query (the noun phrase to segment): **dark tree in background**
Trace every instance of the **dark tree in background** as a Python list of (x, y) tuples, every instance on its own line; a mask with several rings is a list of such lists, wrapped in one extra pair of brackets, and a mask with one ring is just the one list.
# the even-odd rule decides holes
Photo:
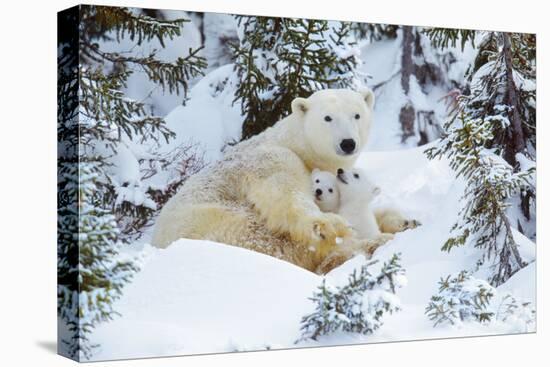
[(297, 97), (307, 97), (317, 90), (329, 88), (352, 88), (358, 79), (355, 72), (358, 62), (351, 36), (351, 24), (347, 23), (299, 19), (239, 16), (238, 20), (242, 35), (239, 45), (234, 46), (236, 57), (235, 67), (240, 80), (235, 94), (235, 100), (241, 103), (244, 118), (242, 139), (246, 139), (263, 131), (289, 113), (292, 100)]
[[(440, 137), (442, 123), (441, 118), (431, 105), (422, 102), (435, 88), (447, 92), (458, 86), (456, 81), (449, 77), (449, 70), (456, 59), (453, 49), (439, 50), (430, 43), (424, 28), (411, 26), (383, 25), (364, 23), (354, 23), (353, 29), (356, 36), (371, 43), (385, 42), (390, 41), (399, 43), (394, 59), (384, 61), (388, 63), (396, 63), (395, 72), (387, 79), (378, 82), (371, 87), (377, 95), (386, 94), (391, 94), (393, 100), (398, 101), (401, 105), (397, 119), (400, 125), (400, 136), (402, 144), (411, 145), (423, 145)], [(399, 89), (394, 86), (395, 81), (399, 81)]]
[(434, 110), (425, 108), (415, 105), (412, 89), (418, 85), (421, 93), (426, 93), (433, 85), (439, 85), (451, 89), (451, 84), (446, 75), (448, 60), (435, 53), (423, 32), (420, 27), (402, 26), (401, 64), (400, 81), (406, 102), (401, 108), (399, 116), (402, 132), (402, 143), (416, 136), (418, 140), (417, 145), (423, 145), (439, 137), (441, 133), (441, 122), (436, 119)]

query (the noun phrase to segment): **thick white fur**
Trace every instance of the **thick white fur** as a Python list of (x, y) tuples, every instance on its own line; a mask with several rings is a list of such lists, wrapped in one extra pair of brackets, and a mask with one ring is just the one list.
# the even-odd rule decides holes
[[(312, 187), (314, 195), (317, 188), (322, 190), (323, 194), (317, 197), (315, 201), (322, 211), (336, 213), (342, 216), (351, 223), (359, 238), (375, 239), (382, 234), (393, 234), (419, 225), (418, 221), (404, 217), (400, 211), (394, 208), (385, 207), (379, 208), (374, 208), (370, 205), (372, 201), (381, 191), (370, 179), (364, 170), (357, 168), (352, 168), (343, 172), (342, 177), (349, 183), (345, 184), (332, 173), (315, 169), (312, 173)], [(333, 191), (330, 196), (324, 194), (330, 187)], [(355, 178), (356, 173), (359, 177)]]
[(320, 170), (316, 168), (312, 172), (311, 178), (312, 184), (312, 192), (314, 196), (315, 202), (323, 212), (330, 212), (337, 213), (340, 205), (340, 197), (336, 177), (335, 175), (329, 172)]
[[(331, 252), (337, 251), (336, 237), (349, 237), (350, 230), (345, 220), (339, 215), (332, 213), (323, 213), (315, 203), (311, 188), (311, 173), (314, 168), (335, 172), (337, 168), (349, 168), (353, 165), (360, 151), (366, 143), (371, 124), (374, 95), (369, 89), (359, 92), (347, 90), (324, 90), (315, 93), (308, 98), (296, 98), (292, 104), (292, 113), (259, 135), (237, 145), (228, 151), (223, 159), (188, 179), (176, 195), (168, 201), (162, 209), (155, 226), (152, 243), (159, 247), (166, 247), (179, 238), (207, 239), (250, 249), (280, 258), (310, 270), (315, 270)], [(339, 145), (342, 139), (354, 139), (357, 148), (348, 156), (342, 152)], [(325, 121), (325, 116), (330, 116), (331, 122)]]
[(349, 222), (356, 233), (358, 238), (363, 239), (376, 239), (381, 235), (371, 203), (375, 197), (379, 195), (381, 190), (367, 176), (363, 169), (356, 168), (345, 170), (341, 169), (338, 173), (337, 185), (340, 196), (340, 204), (338, 212), (343, 217)]

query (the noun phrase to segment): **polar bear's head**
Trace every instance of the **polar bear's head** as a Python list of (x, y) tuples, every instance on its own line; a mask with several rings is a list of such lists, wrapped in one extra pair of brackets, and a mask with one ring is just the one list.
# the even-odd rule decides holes
[(342, 204), (353, 202), (362, 205), (368, 205), (375, 197), (379, 195), (381, 191), (379, 187), (370, 180), (364, 170), (357, 168), (353, 168), (345, 170), (340, 167), (337, 172), (337, 185), (340, 195), (340, 199)]
[(326, 171), (322, 171), (318, 169), (314, 169), (311, 176), (312, 182), (312, 189), (315, 202), (323, 212), (335, 212), (338, 210), (339, 202), (339, 192), (337, 186), (336, 176), (330, 172)]
[(302, 122), (305, 141), (303, 143), (308, 145), (310, 151), (316, 167), (320, 167), (329, 170), (334, 170), (339, 167), (349, 167), (353, 165), (359, 153), (366, 144), (372, 120), (374, 101), (374, 93), (369, 89), (365, 89), (359, 92), (343, 89), (329, 89), (316, 92), (308, 98), (296, 98), (292, 103), (292, 113)]

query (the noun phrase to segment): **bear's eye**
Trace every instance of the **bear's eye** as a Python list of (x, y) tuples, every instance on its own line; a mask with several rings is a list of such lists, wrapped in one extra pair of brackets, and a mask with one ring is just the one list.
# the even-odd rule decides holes
[(333, 189), (331, 188), (330, 187), (328, 191), (331, 193), (333, 193)]
[(354, 177), (357, 179), (359, 179), (359, 174), (355, 173), (354, 172)]
[(360, 115), (359, 114), (355, 114), (354, 118), (358, 120), (359, 118), (360, 120)]
[(321, 181), (318, 179), (317, 178), (315, 182), (318, 183)]
[(324, 119), (327, 123), (328, 122), (332, 121), (332, 118), (331, 117), (327, 115), (327, 116), (324, 117)]

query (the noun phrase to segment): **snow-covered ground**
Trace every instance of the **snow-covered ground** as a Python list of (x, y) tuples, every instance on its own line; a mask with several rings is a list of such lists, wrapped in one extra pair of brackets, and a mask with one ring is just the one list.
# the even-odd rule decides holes
[[(394, 239), (376, 251), (374, 257), (383, 261), (398, 252), (402, 254), (402, 264), (406, 271), (408, 285), (397, 293), (401, 301), (401, 312), (386, 316), (384, 325), (372, 335), (334, 334), (317, 341), (294, 343), (300, 336), (299, 330), (301, 317), (313, 311), (313, 304), (308, 299), (321, 281), (321, 277), (291, 264), (247, 250), (213, 242), (181, 239), (163, 251), (143, 244), (138, 250), (145, 257), (142, 270), (125, 290), (123, 298), (114, 306), (122, 316), (110, 322), (99, 325), (91, 338), (102, 345), (94, 360), (269, 349), (322, 345), (362, 343), (525, 332), (521, 326), (496, 322), (488, 324), (466, 323), (460, 326), (434, 327), (424, 312), (430, 297), (436, 293), (440, 278), (472, 267), (479, 255), (477, 250), (465, 247), (453, 249), (450, 253), (441, 251), (441, 246), (449, 236), (449, 230), (457, 218), (463, 183), (456, 179), (445, 161), (430, 161), (423, 154), (424, 147), (390, 152), (363, 152), (358, 162), (384, 190), (377, 205), (395, 205), (423, 223), (419, 228), (400, 233)], [(499, 291), (511, 293), (515, 298), (535, 303), (535, 266), (533, 262), (500, 287)], [(366, 262), (363, 256), (358, 256), (327, 275), (327, 281), (338, 284), (356, 267)], [(518, 236), (524, 260), (534, 261), (535, 244)]]

